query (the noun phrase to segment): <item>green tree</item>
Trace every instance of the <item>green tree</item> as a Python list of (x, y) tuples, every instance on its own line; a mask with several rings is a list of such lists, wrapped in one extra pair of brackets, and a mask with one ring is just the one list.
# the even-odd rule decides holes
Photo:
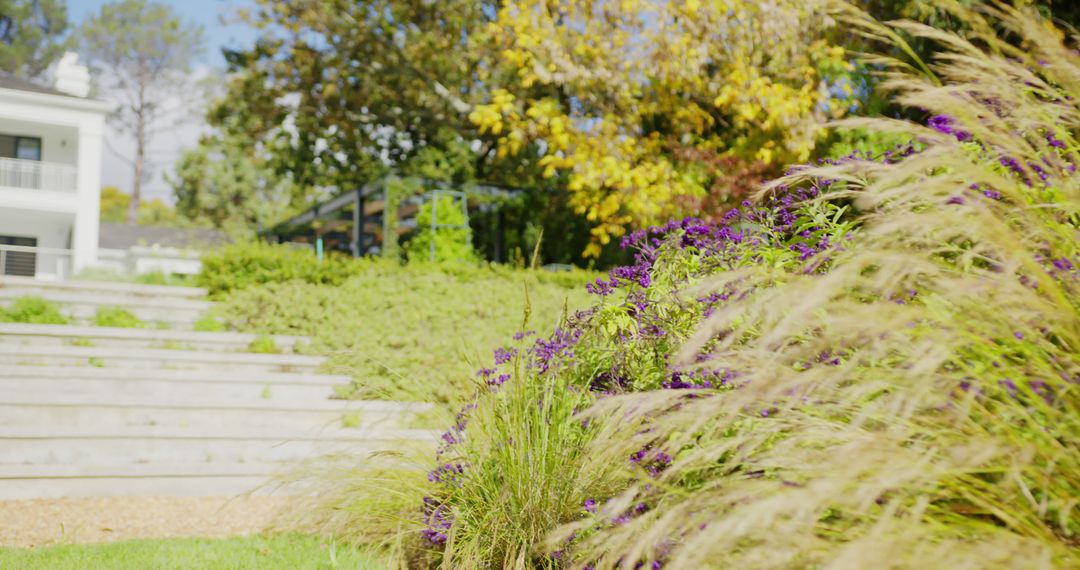
[(341, 0), (258, 1), (256, 9), (240, 15), (261, 34), (249, 49), (226, 52), (232, 75), (226, 95), (209, 114), (210, 122), (222, 130), (239, 133), (267, 149), (272, 167), (293, 177), (300, 202), (317, 186), (350, 190), (390, 171), (406, 176), (416, 174), (456, 183), (474, 180), (520, 186), (532, 180), (528, 164), (517, 158), (498, 159), (493, 143), (474, 148), (477, 128), (466, 118), (473, 104), (485, 100), (486, 83), (478, 80), (477, 71), (485, 56), (487, 27), (500, 3), (492, 0), (446, 0), (438, 2), (391, 0), (356, 2)]
[(68, 27), (66, 0), (0, 0), (0, 70), (16, 77), (34, 78), (40, 75), (69, 48), (70, 41), (64, 37)]
[(177, 214), (196, 223), (204, 223), (238, 236), (251, 236), (255, 230), (270, 226), (291, 211), (289, 205), (292, 185), (289, 179), (278, 175), (266, 165), (266, 161), (258, 156), (248, 141), (233, 136), (225, 138), (213, 137), (204, 138), (196, 148), (184, 152), (175, 166), (175, 174), (167, 178), (175, 193)]
[[(125, 223), (127, 219), (127, 213), (130, 206), (131, 197), (114, 186), (107, 186), (102, 188), (100, 202), (100, 218), (102, 223)], [(157, 198), (152, 200), (145, 200), (140, 203), (137, 218), (137, 224), (148, 226), (173, 226), (177, 224), (177, 214), (174, 207)]]
[(99, 13), (88, 18), (79, 31), (81, 46), (93, 73), (106, 84), (108, 91), (119, 99), (120, 106), (114, 118), (120, 129), (134, 138), (133, 183), (127, 218), (128, 223), (137, 223), (143, 181), (148, 177), (145, 155), (146, 149), (157, 130), (163, 126), (163, 119), (176, 109), (169, 109), (162, 103), (177, 97), (190, 82), (188, 74), (192, 61), (202, 50), (202, 26), (185, 22), (168, 5), (144, 0), (119, 0), (103, 6)]
[(121, 223), (125, 222), (130, 201), (130, 196), (114, 186), (106, 186), (102, 188), (100, 196), (100, 221), (103, 223)]

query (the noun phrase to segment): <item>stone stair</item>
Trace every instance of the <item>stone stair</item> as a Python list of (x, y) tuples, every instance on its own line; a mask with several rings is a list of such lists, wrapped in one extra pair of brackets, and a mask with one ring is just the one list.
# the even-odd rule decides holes
[(102, 282), (60, 281), (45, 281), (27, 277), (0, 276), (0, 306), (5, 306), (23, 296), (37, 296), (61, 305), (68, 316), (82, 324), (92, 324), (95, 313), (101, 307), (123, 307), (143, 321), (153, 326), (175, 329), (191, 329), (195, 321), (214, 305), (205, 299), (206, 289), (197, 288)]
[[(152, 495), (183, 496), (235, 495), (261, 488), (275, 473), (311, 458), (347, 454), (349, 460), (361, 461), (369, 453), (412, 445), (433, 446), (436, 436), (431, 431), (408, 428), (409, 419), (426, 406), (382, 401), (334, 400), (335, 386), (347, 383), (349, 378), (317, 373), (324, 358), (293, 352), (308, 341), (298, 337), (272, 337), (281, 354), (247, 353), (255, 335), (181, 330), (121, 329), (72, 325), (31, 325), (0, 323), (0, 500), (73, 496)], [(130, 307), (129, 298), (147, 305), (150, 300), (168, 297), (203, 304), (199, 292), (164, 286), (158, 298), (154, 286), (136, 286), (130, 291), (114, 284), (94, 284), (83, 292), (75, 282), (45, 284), (39, 291), (7, 276), (0, 283), (0, 292), (21, 291), (47, 298), (90, 299), (107, 298), (110, 305)], [(193, 311), (185, 317), (188, 326), (200, 313)]]

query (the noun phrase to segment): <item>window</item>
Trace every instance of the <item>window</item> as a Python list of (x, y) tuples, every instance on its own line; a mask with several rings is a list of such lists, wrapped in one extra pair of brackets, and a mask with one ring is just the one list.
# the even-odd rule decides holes
[(0, 158), (11, 158), (24, 160), (41, 161), (42, 157), (41, 148), (41, 139), (36, 137), (29, 137), (0, 134)]
[[(4, 251), (0, 250), (0, 257), (4, 258), (0, 268), (0, 275), (8, 275), (34, 277), (36, 272), (36, 253), (21, 251)], [(0, 246), (9, 245), (17, 246), (36, 247), (38, 239), (32, 238), (0, 235)]]

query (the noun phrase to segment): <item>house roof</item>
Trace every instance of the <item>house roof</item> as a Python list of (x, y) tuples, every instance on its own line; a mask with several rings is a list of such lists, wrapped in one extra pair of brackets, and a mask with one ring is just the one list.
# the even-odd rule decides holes
[(105, 249), (127, 249), (134, 246), (154, 246), (176, 248), (190, 248), (214, 246), (224, 244), (231, 241), (226, 235), (217, 230), (202, 228), (179, 228), (144, 226), (121, 224), (101, 223), (99, 233), (99, 247)]
[(81, 97), (74, 95), (24, 79), (0, 73), (0, 97), (7, 101), (12, 101), (35, 105), (48, 105), (98, 113), (111, 113), (115, 108), (115, 104), (86, 97)]
[(0, 75), (0, 88), (62, 96), (83, 99), (50, 87), (43, 86), (28, 80), (12, 76)]

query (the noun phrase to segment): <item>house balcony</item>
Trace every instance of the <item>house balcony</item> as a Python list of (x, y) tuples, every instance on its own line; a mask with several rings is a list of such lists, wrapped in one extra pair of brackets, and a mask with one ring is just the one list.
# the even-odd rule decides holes
[(78, 169), (72, 165), (31, 160), (24, 160), (8, 158), (0, 158), (0, 187), (15, 188), (25, 190), (38, 190), (67, 193), (76, 193), (78, 184)]

